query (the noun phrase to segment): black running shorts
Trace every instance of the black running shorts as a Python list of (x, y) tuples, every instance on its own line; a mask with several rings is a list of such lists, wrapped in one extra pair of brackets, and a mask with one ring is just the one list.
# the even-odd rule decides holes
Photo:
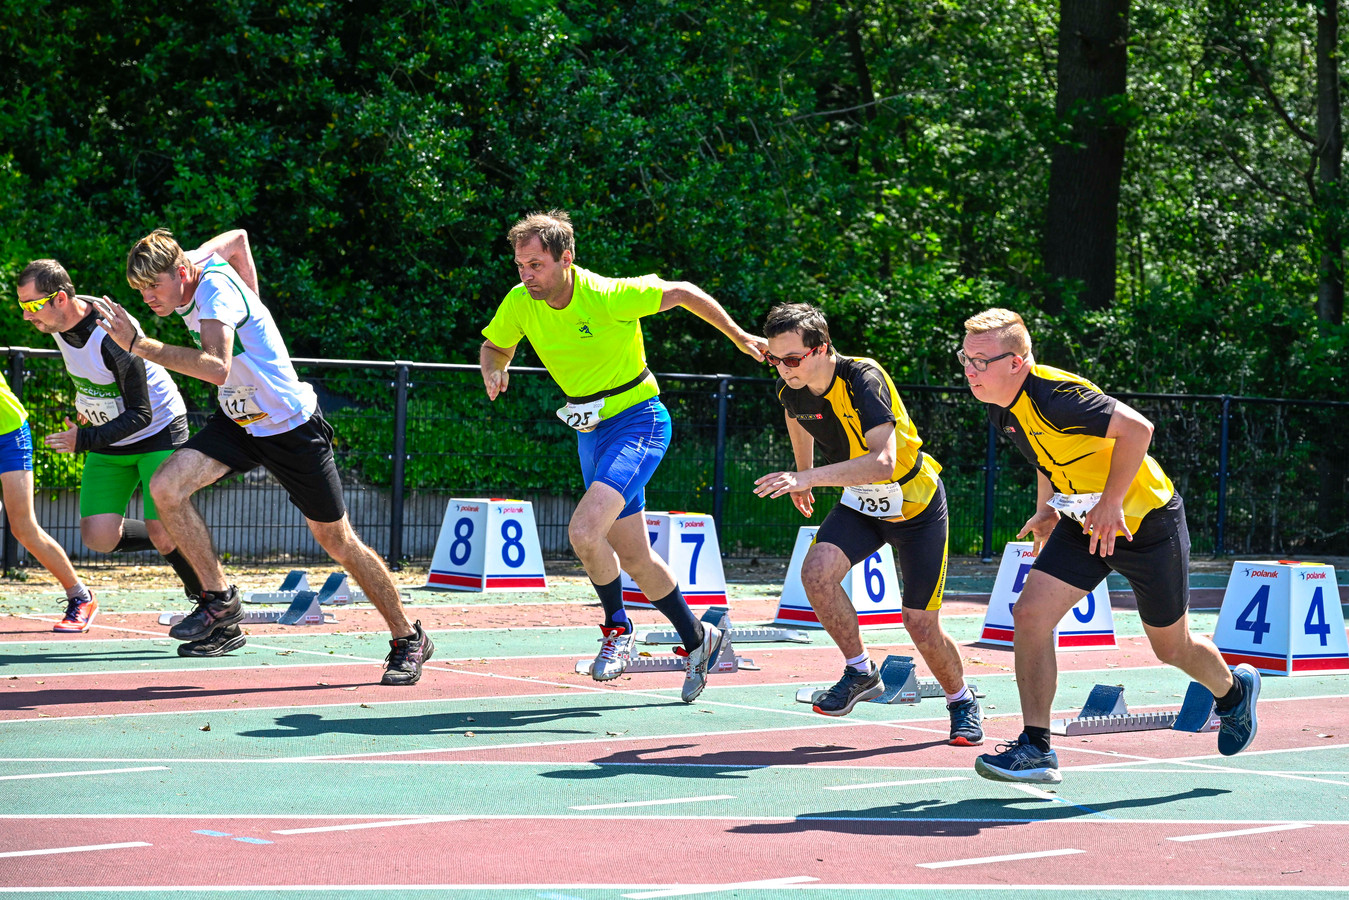
[(1165, 627), (1179, 620), (1188, 609), (1188, 574), (1190, 541), (1181, 498), (1176, 492), (1164, 506), (1153, 510), (1144, 517), (1132, 541), (1117, 537), (1113, 554), (1107, 558), (1089, 553), (1090, 535), (1083, 533), (1082, 524), (1066, 516), (1061, 518), (1031, 567), (1087, 592), (1095, 588), (1112, 570), (1126, 578), (1134, 591), (1140, 617), (1145, 624), (1155, 627)]
[(325, 523), (341, 520), (346, 512), (341, 483), (334, 461), (332, 449), (333, 430), (318, 410), (302, 425), (282, 434), (264, 437), (254, 436), (217, 409), (203, 428), (189, 439), (183, 447), (197, 451), (228, 466), (231, 474), (246, 472), (262, 465), (285, 489), (291, 502), (309, 520)]
[(911, 609), (937, 610), (941, 608), (947, 564), (948, 514), (943, 483), (939, 479), (937, 491), (925, 509), (912, 519), (894, 522), (872, 517), (840, 504), (831, 510), (817, 532), (816, 543), (827, 543), (838, 547), (854, 567), (887, 543), (892, 547), (903, 585), (902, 606)]

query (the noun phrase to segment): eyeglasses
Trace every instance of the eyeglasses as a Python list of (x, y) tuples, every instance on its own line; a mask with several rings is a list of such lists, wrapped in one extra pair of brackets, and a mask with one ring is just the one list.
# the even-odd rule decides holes
[(60, 288), (46, 297), (28, 301), (19, 301), (19, 304), (24, 311), (32, 313), (36, 313), (43, 309), (47, 303), (54, 299), (60, 292)]
[(985, 372), (990, 364), (1004, 358), (1018, 355), (1013, 351), (1009, 351), (994, 357), (985, 359), (981, 358), (972, 358), (966, 355), (963, 349), (956, 351), (957, 359), (963, 367), (968, 367), (972, 366), (976, 371)]
[(828, 345), (822, 344), (799, 356), (795, 356), (777, 357), (766, 352), (763, 354), (766, 363), (773, 366), (781, 364), (791, 368), (796, 368), (800, 366), (806, 358), (823, 351)]

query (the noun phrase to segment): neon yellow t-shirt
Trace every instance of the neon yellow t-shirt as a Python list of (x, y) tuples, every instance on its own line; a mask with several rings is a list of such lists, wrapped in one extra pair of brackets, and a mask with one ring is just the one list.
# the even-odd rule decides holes
[[(631, 278), (607, 278), (573, 265), (573, 296), (566, 308), (557, 311), (541, 300), (533, 299), (522, 284), (511, 290), (481, 334), (501, 348), (513, 347), (526, 336), (550, 374), (568, 397), (583, 397), (617, 387), (634, 379), (647, 366), (639, 318), (658, 312), (663, 294), (662, 281), (654, 275)], [(648, 376), (643, 382), (605, 401), (603, 416), (609, 418), (660, 393), (654, 376)]]
[(28, 414), (5, 380), (0, 377), (0, 434), (7, 434), (20, 428), (28, 418)]

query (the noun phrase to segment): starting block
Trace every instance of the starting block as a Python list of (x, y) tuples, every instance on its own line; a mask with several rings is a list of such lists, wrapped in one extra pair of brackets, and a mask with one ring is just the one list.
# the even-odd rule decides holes
[[(761, 642), (789, 642), (812, 643), (812, 637), (806, 632), (795, 629), (764, 627), (728, 627), (724, 633), (738, 643)], [(675, 644), (682, 643), (677, 631), (666, 630), (641, 632), (636, 633), (636, 641), (645, 644)], [(720, 626), (720, 622), (728, 618), (729, 608), (724, 606), (712, 606), (700, 617), (703, 622)]]
[[(916, 679), (913, 657), (890, 655), (881, 663), (880, 672), (885, 691), (879, 696), (866, 702), (885, 704), (913, 704), (929, 698), (945, 698), (945, 691), (935, 679)], [(805, 687), (798, 690), (796, 697), (797, 702), (814, 704), (826, 693), (826, 689)], [(966, 683), (976, 698), (984, 696), (973, 682)]]
[[(250, 592), (242, 596), (242, 602), (250, 604), (265, 604), (292, 603), (300, 592), (312, 592), (308, 583), (306, 570), (291, 570), (276, 591), (258, 591)], [(345, 605), (351, 603), (367, 602), (366, 596), (361, 590), (351, 587), (348, 576), (340, 571), (329, 575), (317, 593), (318, 601), (321, 605)]]
[[(734, 629), (725, 608), (720, 608), (719, 614), (714, 620), (711, 609), (701, 620), (715, 625), (724, 633), (723, 642), (717, 654), (708, 664), (708, 674), (731, 674), (740, 670), (755, 671), (759, 669), (752, 659), (737, 656), (733, 644)], [(683, 658), (676, 655), (656, 656), (643, 654), (632, 657), (624, 674), (639, 674), (675, 671), (683, 672), (685, 667)], [(595, 660), (587, 658), (576, 661), (575, 674), (591, 675)]]
[[(241, 625), (254, 624), (277, 624), (293, 626), (337, 623), (335, 615), (322, 611), (319, 601), (319, 595), (312, 591), (298, 591), (286, 609), (263, 610), (253, 609), (245, 610)], [(159, 624), (170, 626), (182, 621), (188, 614), (164, 612), (159, 617)]]
[(1214, 697), (1206, 688), (1195, 682), (1191, 682), (1179, 711), (1129, 713), (1123, 696), (1124, 688), (1118, 685), (1094, 685), (1078, 717), (1067, 719), (1056, 719), (1051, 722), (1051, 734), (1064, 736), (1093, 735), (1138, 731), (1166, 729), (1198, 733), (1218, 731), (1219, 721), (1214, 711)]

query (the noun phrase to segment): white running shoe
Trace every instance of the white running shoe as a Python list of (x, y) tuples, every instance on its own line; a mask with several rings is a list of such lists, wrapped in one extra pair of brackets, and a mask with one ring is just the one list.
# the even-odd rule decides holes
[(635, 631), (629, 630), (625, 634), (621, 628), (601, 626), (602, 635), (601, 648), (594, 661), (592, 669), (592, 678), (597, 681), (609, 681), (623, 674), (630, 662), (632, 649), (635, 642)]

